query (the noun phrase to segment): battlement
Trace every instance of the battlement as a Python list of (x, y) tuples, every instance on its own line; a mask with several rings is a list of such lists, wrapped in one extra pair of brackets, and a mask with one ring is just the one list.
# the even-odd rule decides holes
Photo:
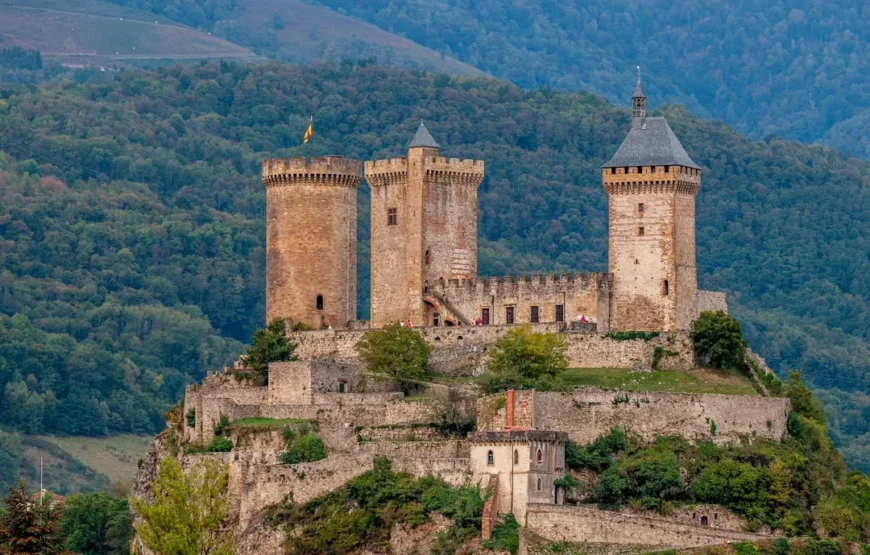
[(355, 187), (360, 184), (362, 172), (362, 165), (360, 161), (337, 156), (307, 158), (279, 158), (263, 160), (261, 168), (262, 180), (267, 187), (271, 186), (290, 185), (298, 183), (311, 183)]
[[(478, 185), (484, 176), (485, 166), (484, 161), (480, 160), (438, 157), (427, 157), (423, 159), (427, 177), (433, 177), (443, 175), (455, 180), (459, 183)], [(371, 186), (380, 186), (405, 178), (408, 170), (408, 158), (394, 158), (364, 162), (365, 176)]]
[(584, 288), (596, 287), (600, 289), (609, 288), (610, 280), (608, 273), (595, 272), (581, 273), (540, 274), (488, 277), (480, 277), (461, 279), (452, 279), (446, 280), (436, 285), (436, 289), (446, 293), (465, 291), (473, 291), (479, 289), (502, 289), (506, 287), (542, 286), (556, 286), (561, 285)]
[(407, 171), (407, 158), (394, 158), (392, 159), (385, 159), (365, 162), (364, 167), (366, 176), (384, 173), (403, 172)]
[(483, 175), (485, 168), (484, 160), (462, 159), (456, 158), (434, 157), (431, 161), (427, 160), (427, 171), (437, 171), (469, 173)]

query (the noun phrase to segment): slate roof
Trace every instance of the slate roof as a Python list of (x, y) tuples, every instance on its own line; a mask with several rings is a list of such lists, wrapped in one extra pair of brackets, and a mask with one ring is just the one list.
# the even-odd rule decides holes
[(689, 156), (663, 117), (647, 117), (642, 120), (641, 125), (632, 127), (625, 139), (611, 160), (601, 167), (605, 168), (637, 166), (670, 165), (678, 165), (697, 169), (701, 169)]
[(434, 139), (422, 121), (420, 126), (414, 136), (409, 143), (408, 148), (421, 147), (440, 148), (440, 146)]
[(636, 86), (632, 95), (632, 98), (645, 98), (645, 95), (641, 84), (641, 80), (639, 78), (636, 85)]

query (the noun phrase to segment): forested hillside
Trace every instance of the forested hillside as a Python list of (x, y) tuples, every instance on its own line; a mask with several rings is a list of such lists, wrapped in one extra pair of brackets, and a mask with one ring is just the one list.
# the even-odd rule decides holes
[[(8, 428), (92, 434), (158, 429), (160, 411), (181, 394), (183, 383), (230, 361), (263, 318), (263, 192), (257, 176), (261, 157), (302, 154), (301, 137), (309, 114), (315, 114), (314, 154), (340, 154), (361, 158), (397, 156), (423, 118), (447, 156), (485, 158), (488, 172), (480, 194), (481, 271), (485, 274), (606, 269), (606, 202), (597, 168), (616, 150), (628, 126), (628, 112), (590, 94), (564, 94), (545, 89), (527, 92), (502, 81), (408, 72), (373, 65), (258, 66), (205, 64), (146, 72), (126, 72), (109, 83), (6, 90), (0, 102), (0, 148), (3, 152), (0, 212), (0, 424)], [(839, 442), (870, 432), (870, 401), (864, 393), (870, 380), (870, 244), (865, 234), (870, 222), (870, 165), (823, 148), (776, 140), (755, 143), (720, 124), (697, 120), (680, 107), (666, 110), (676, 134), (705, 173), (698, 201), (698, 257), (701, 287), (728, 291), (732, 310), (742, 320), (750, 342), (777, 370), (799, 368), (834, 401), (832, 431)], [(360, 191), (360, 317), (368, 311), (368, 243), (367, 188)], [(863, 446), (845, 450), (854, 462), (863, 458)]]

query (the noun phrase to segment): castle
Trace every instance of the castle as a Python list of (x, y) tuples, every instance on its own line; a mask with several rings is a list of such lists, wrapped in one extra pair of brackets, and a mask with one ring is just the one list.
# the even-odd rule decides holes
[[(613, 553), (704, 546), (766, 537), (749, 530), (745, 521), (721, 506), (699, 506), (673, 515), (601, 510), (587, 504), (566, 504), (566, 443), (587, 444), (617, 427), (647, 443), (662, 435), (722, 443), (758, 438), (778, 440), (786, 436), (789, 399), (769, 396), (760, 380), (754, 380), (754, 395), (609, 390), (583, 386), (568, 392), (512, 390), (483, 397), (471, 378), (486, 370), (486, 353), (511, 326), (528, 323), (534, 331), (563, 334), (569, 368), (614, 369), (634, 376), (655, 369), (693, 373), (697, 368), (689, 327), (700, 311), (725, 310), (725, 294), (698, 291), (695, 258), (695, 197), (700, 187), (700, 171), (662, 117), (648, 117), (640, 80), (633, 94), (631, 128), (613, 158), (602, 167), (602, 182), (609, 201), (609, 272), (498, 278), (477, 278), (477, 190), (484, 177), (483, 161), (439, 158), (439, 146), (423, 124), (409, 144), (407, 158), (361, 162), (336, 157), (263, 161), (262, 174), (267, 196), (267, 322), (282, 316), (316, 329), (290, 332), (297, 360), (270, 364), (267, 384), (254, 381), (243, 367), (208, 374), (201, 384), (188, 385), (179, 418), (155, 442), (156, 449), (141, 467), (134, 494), (146, 497), (162, 457), (179, 456), (187, 469), (206, 456), (226, 464), (237, 553), (278, 553), (288, 539), (288, 532), (267, 522), (268, 509), (288, 500), (302, 504), (330, 492), (371, 468), (374, 455), (389, 457), (394, 468), (416, 476), (435, 475), (451, 485), (476, 485), (489, 491), (482, 515), (482, 535), (487, 538), (498, 519), (511, 512), (522, 527), (521, 552), (542, 555), (548, 550), (535, 548), (537, 540), (611, 545)], [(354, 348), (368, 328), (409, 321), (431, 347), (425, 396), (407, 398), (397, 383), (367, 373)], [(367, 325), (356, 321), (356, 201), (363, 170), (371, 189), (371, 319)], [(326, 459), (292, 465), (279, 464), (283, 427), (302, 422), (316, 430), (328, 447)], [(465, 437), (439, 434), (435, 426), (446, 405), (475, 420), (475, 431)], [(202, 453), (220, 427), (232, 444), (232, 453)], [(612, 330), (655, 332), (614, 338)], [(751, 359), (758, 372), (770, 371), (758, 357)], [(584, 315), (589, 322), (576, 324), (577, 315)], [(573, 473), (578, 480), (598, 479)], [(149, 553), (138, 541), (137, 553)]]
[[(392, 322), (409, 322), (416, 327), (570, 322), (581, 316), (596, 324), (596, 330), (686, 331), (701, 310), (726, 309), (724, 295), (698, 290), (695, 254), (695, 197), (700, 188), (701, 170), (684, 149), (664, 118), (647, 116), (645, 95), (639, 79), (632, 97), (633, 110), (630, 131), (612, 159), (602, 167), (602, 183), (609, 202), (608, 272), (575, 275), (489, 278), (477, 277), (477, 198), (485, 170), (484, 161), (439, 157), (439, 145), (422, 123), (407, 147), (407, 157), (364, 162), (364, 175), (371, 188), (371, 327), (379, 327)], [(318, 328), (347, 328), (356, 319), (356, 190), (362, 179), (360, 162), (335, 156), (321, 158), (264, 160), (261, 171), (267, 197), (267, 321), (280, 316)]]

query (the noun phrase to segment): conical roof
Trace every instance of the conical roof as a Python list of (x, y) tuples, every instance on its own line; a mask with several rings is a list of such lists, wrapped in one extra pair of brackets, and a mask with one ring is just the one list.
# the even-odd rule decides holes
[(408, 148), (421, 147), (440, 148), (439, 144), (434, 139), (422, 121), (416, 133), (409, 143)]
[(690, 157), (663, 117), (648, 117), (643, 119), (640, 125), (631, 129), (623, 142), (611, 160), (602, 167), (606, 168), (617, 167), (642, 166), (677, 165), (697, 169), (701, 169)]
[(645, 98), (645, 94), (643, 90), (640, 78), (639, 77), (636, 86), (632, 95), (632, 98)]

